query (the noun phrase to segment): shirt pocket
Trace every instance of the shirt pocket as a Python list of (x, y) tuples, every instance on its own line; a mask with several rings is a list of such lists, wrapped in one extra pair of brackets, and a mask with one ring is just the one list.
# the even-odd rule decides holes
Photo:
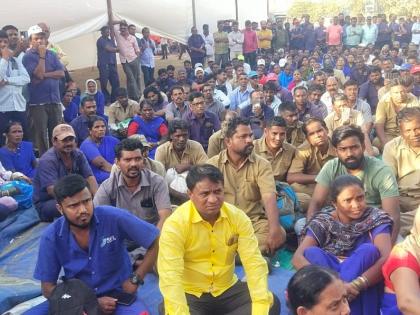
[(245, 180), (243, 184), (242, 185), (242, 189), (241, 194), (245, 200), (249, 201), (253, 201), (255, 202), (260, 200), (261, 198), (259, 191), (259, 188), (255, 181)]

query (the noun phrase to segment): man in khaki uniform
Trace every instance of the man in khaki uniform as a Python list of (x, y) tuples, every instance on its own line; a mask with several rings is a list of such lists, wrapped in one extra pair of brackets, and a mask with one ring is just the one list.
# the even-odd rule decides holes
[(278, 181), (286, 181), (286, 176), (296, 151), (295, 147), (286, 142), (285, 143), (287, 124), (283, 118), (276, 116), (266, 124), (263, 137), (257, 140), (254, 140), (254, 152), (270, 162), (273, 170), (274, 179)]
[(209, 139), (208, 149), (207, 154), (208, 158), (210, 158), (214, 156), (219, 154), (224, 148), (225, 150), (224, 137), (225, 133), (228, 121), (229, 121), (233, 118), (238, 116), (238, 112), (234, 111), (227, 110), (222, 113), (222, 116), (221, 129), (213, 134)]
[[(139, 104), (132, 100), (128, 99), (128, 94), (126, 88), (118, 88), (116, 92), (116, 102), (112, 103), (109, 107), (108, 112), (108, 123), (111, 129), (117, 129), (117, 124), (127, 119), (135, 116), (139, 111)], [(121, 136), (126, 136), (126, 128), (124, 132), (123, 130)]]
[(297, 148), (296, 153), (288, 172), (287, 181), (293, 188), (296, 192), (303, 211), (307, 210), (311, 198), (316, 184), (315, 179), (321, 169), (326, 162), (336, 157), (335, 149), (332, 145), (328, 135), (328, 129), (324, 121), (318, 118), (310, 118), (303, 124), (303, 131), (306, 136), (306, 142)]
[(417, 107), (419, 106), (418, 99), (413, 95), (407, 92), (400, 79), (395, 79), (391, 82), (389, 93), (382, 98), (378, 103), (376, 113), (375, 122), (375, 126), (377, 137), (373, 142), (374, 145), (382, 149), (387, 142), (399, 136), (399, 129), (397, 125), (397, 113), (404, 108)]
[(280, 226), (279, 219), (279, 213), (277, 208), (275, 183), (271, 166), (268, 161), (253, 152), (253, 133), (248, 120), (240, 117), (236, 117), (229, 121), (225, 135), (225, 139), (226, 149), (219, 154), (208, 160), (207, 163), (218, 167), (224, 175), (224, 180), (225, 200), (243, 210), (251, 220), (253, 225), (254, 231), (258, 240), (260, 249), (263, 254), (273, 254), (285, 241), (285, 230)]
[(283, 102), (279, 107), (279, 116), (285, 120), (287, 124), (286, 137), (286, 141), (295, 147), (297, 147), (302, 144), (305, 140), (305, 135), (302, 130), (303, 123), (298, 120), (298, 109), (293, 103), (289, 102)]
[(401, 223), (400, 230), (400, 235), (405, 236), (410, 232), (416, 211), (420, 203), (420, 107), (404, 108), (398, 114), (398, 122), (401, 133), (401, 136), (395, 138), (387, 143), (384, 148), (383, 155), (383, 161), (390, 166), (397, 179), (400, 195), (400, 208), (401, 212), (400, 219)]

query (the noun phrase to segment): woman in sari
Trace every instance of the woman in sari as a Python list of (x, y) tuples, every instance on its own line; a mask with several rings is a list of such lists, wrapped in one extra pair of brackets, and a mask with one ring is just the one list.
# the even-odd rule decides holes
[(375, 315), (379, 314), (382, 286), (382, 277), (381, 268), (391, 250), (391, 243), (392, 221), (388, 214), (378, 209), (366, 206), (364, 188), (362, 182), (356, 177), (349, 175), (343, 175), (336, 178), (331, 187), (331, 199), (333, 207), (331, 212), (320, 211), (307, 223), (302, 233), (303, 238), (293, 257), (293, 264), (297, 270), (311, 264), (329, 268), (339, 273), (341, 279), (345, 282), (345, 286), (349, 300), (352, 315)]
[(420, 206), (416, 213), (413, 227), (410, 233), (403, 242), (394, 246), (388, 259), (382, 268), (385, 281), (385, 291), (380, 312), (384, 315), (409, 315), (420, 314), (420, 286), (419, 282), (420, 276)]

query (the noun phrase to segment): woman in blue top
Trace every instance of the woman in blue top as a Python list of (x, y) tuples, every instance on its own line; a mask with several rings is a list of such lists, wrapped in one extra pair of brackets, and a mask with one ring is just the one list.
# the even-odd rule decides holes
[(147, 100), (143, 100), (140, 104), (140, 116), (138, 115), (134, 116), (128, 127), (127, 135), (128, 137), (135, 134), (141, 134), (145, 136), (151, 147), (149, 154), (149, 158), (154, 159), (156, 148), (162, 143), (166, 141), (166, 137), (168, 133), (168, 129), (163, 118), (155, 115), (154, 114), (153, 106), (151, 102)]
[(349, 300), (352, 315), (378, 315), (383, 287), (383, 280), (381, 269), (391, 250), (391, 234), (393, 222), (389, 215), (379, 209), (366, 207), (364, 187), (359, 179), (350, 175), (343, 175), (336, 178), (331, 187), (331, 198), (333, 206), (332, 212), (320, 211), (307, 223), (302, 233), (303, 238), (293, 257), (293, 264), (298, 270), (307, 265), (317, 265), (332, 269), (339, 273), (341, 279), (345, 282), (345, 286)]
[(96, 102), (97, 110), (96, 109), (97, 114), (104, 115), (105, 103), (105, 99), (104, 94), (100, 91), (98, 90), (96, 81), (92, 79), (88, 79), (86, 82), (86, 89), (85, 94), (94, 97)]
[(82, 142), (80, 149), (85, 155), (87, 159), (98, 184), (100, 184), (110, 176), (112, 165), (114, 163), (115, 155), (114, 147), (120, 142), (117, 138), (105, 135), (106, 131), (106, 125), (104, 119), (96, 115), (89, 118), (88, 125), (89, 133), (89, 137)]
[(31, 179), (34, 177), (37, 164), (36, 158), (34, 154), (32, 142), (22, 141), (23, 137), (23, 129), (20, 122), (10, 122), (6, 129), (5, 134), (7, 139), (6, 144), (0, 150), (0, 162), (6, 170), (14, 172), (20, 172)]

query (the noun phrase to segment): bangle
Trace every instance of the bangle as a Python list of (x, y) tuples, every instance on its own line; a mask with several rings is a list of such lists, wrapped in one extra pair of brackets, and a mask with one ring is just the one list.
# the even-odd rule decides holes
[(368, 288), (368, 281), (365, 277), (361, 276), (359, 276), (350, 283), (354, 286), (355, 286), (358, 291), (362, 291)]

